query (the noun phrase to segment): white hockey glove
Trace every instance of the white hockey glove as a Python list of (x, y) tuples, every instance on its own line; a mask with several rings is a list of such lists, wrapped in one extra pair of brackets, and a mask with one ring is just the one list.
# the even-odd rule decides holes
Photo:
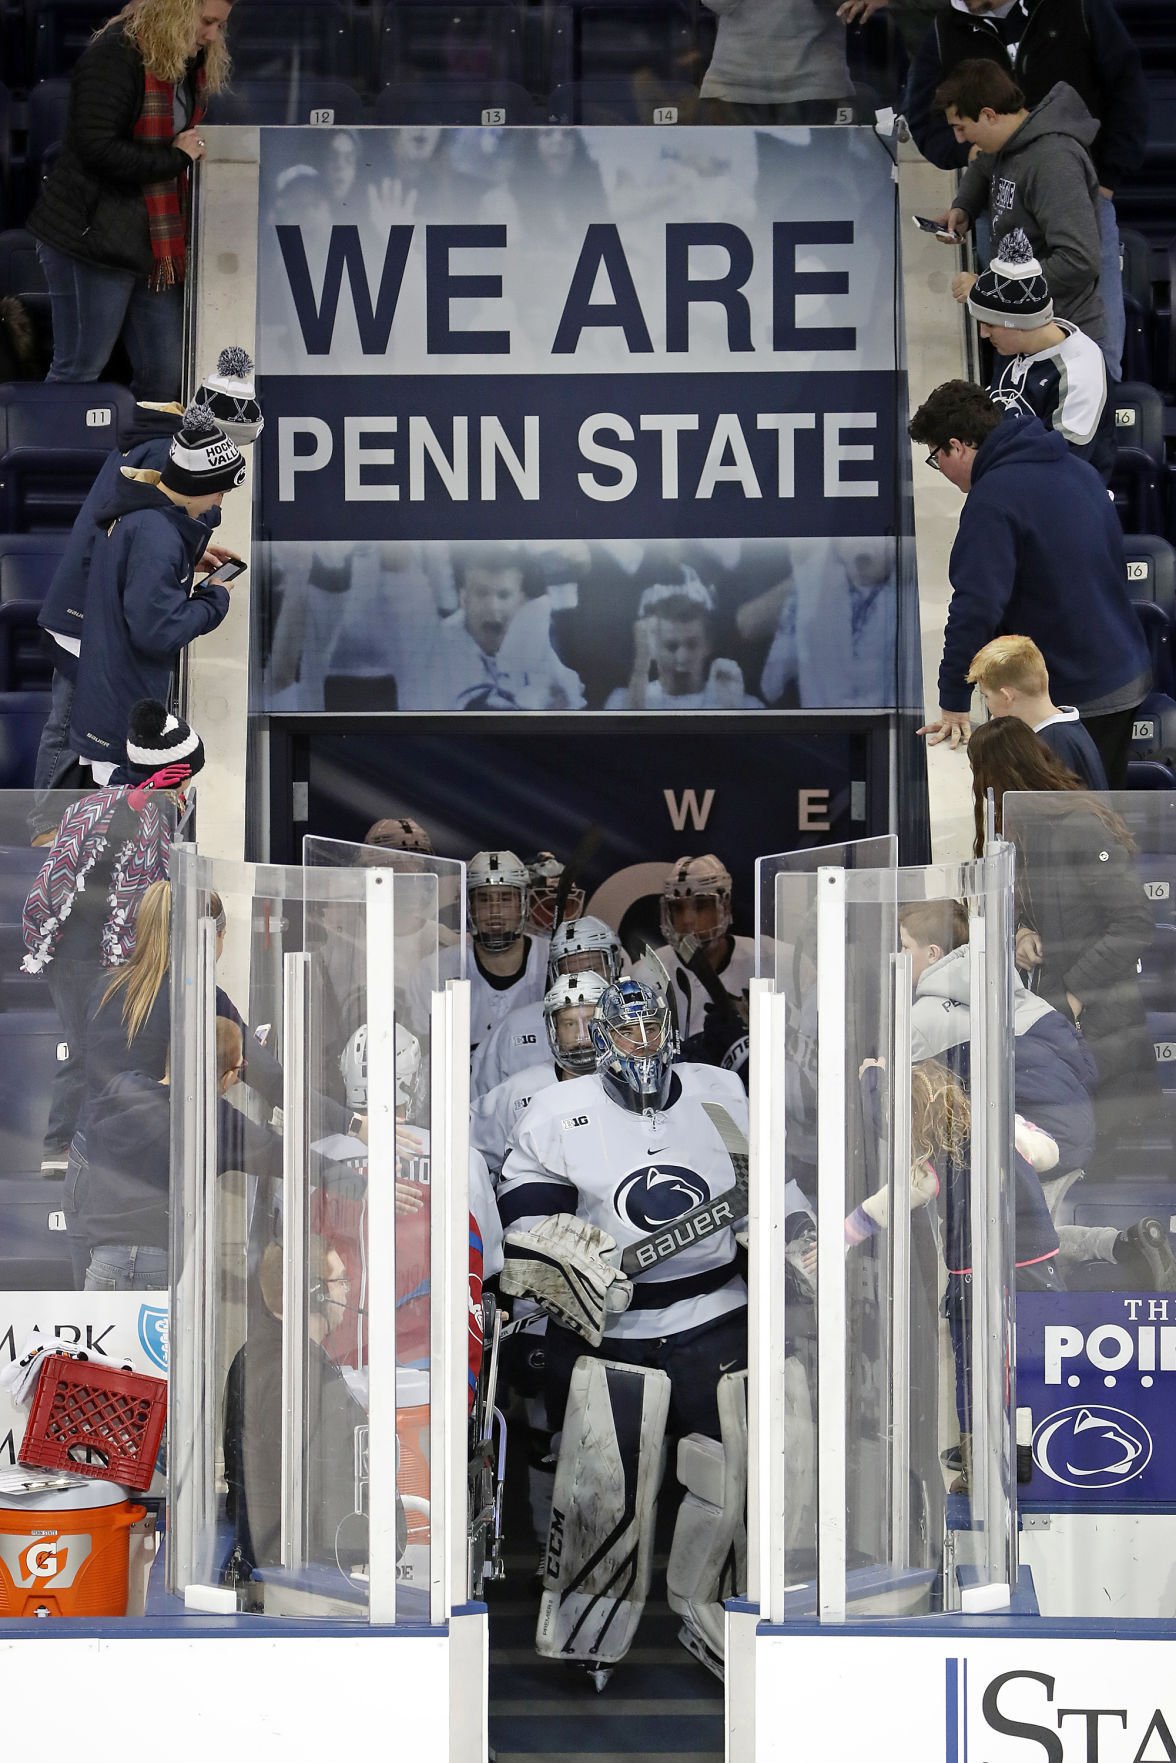
[(617, 1247), (612, 1236), (574, 1215), (558, 1214), (544, 1220), (532, 1231), (508, 1231), (504, 1244), (504, 1263), (499, 1288), (506, 1295), (534, 1297), (551, 1316), (595, 1346), (601, 1345), (606, 1317), (626, 1311), (632, 1298), (632, 1281), (603, 1256)]

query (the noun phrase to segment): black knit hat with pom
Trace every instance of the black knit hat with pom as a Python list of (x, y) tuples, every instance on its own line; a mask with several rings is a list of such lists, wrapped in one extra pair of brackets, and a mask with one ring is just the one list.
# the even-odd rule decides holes
[(220, 428), (206, 407), (193, 403), (185, 410), (180, 429), (172, 440), (167, 461), (161, 474), (161, 484), (182, 496), (197, 497), (231, 489), (240, 484), (245, 476), (245, 462), (237, 446)]
[(1054, 312), (1049, 287), (1026, 234), (1021, 228), (1014, 228), (1000, 243), (998, 253), (975, 282), (968, 297), (968, 308), (977, 321), (994, 327), (1021, 330), (1039, 329), (1053, 320)]
[(207, 375), (196, 393), (195, 402), (207, 408), (220, 429), (240, 446), (254, 443), (265, 424), (255, 392), (253, 362), (244, 348), (232, 346), (221, 351), (214, 372)]
[(162, 701), (145, 699), (137, 702), (131, 710), (126, 741), (126, 760), (115, 772), (110, 781), (120, 785), (151, 785), (158, 788), (178, 788), (201, 770), (206, 759), (200, 736), (180, 717), (168, 712)]

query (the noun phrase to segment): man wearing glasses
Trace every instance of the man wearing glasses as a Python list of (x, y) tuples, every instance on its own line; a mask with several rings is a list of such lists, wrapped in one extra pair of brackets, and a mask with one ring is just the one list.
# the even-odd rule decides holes
[(969, 737), (971, 688), (966, 680), (972, 658), (991, 638), (1008, 633), (1030, 637), (1041, 649), (1059, 700), (1074, 705), (1099, 750), (1111, 789), (1124, 788), (1133, 716), (1152, 682), (1146, 643), (1129, 598), (1119, 519), (1096, 470), (1072, 454), (1061, 435), (1018, 408), (1002, 412), (981, 387), (955, 379), (936, 388), (910, 421), (910, 438), (930, 448), (925, 460), (966, 497), (949, 563), (951, 592), (939, 678), (939, 716), (921, 729), (933, 744), (947, 739), (953, 749)]

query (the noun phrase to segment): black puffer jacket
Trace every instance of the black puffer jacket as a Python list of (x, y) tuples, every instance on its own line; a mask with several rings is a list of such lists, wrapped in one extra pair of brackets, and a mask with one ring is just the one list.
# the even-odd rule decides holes
[[(149, 274), (153, 266), (144, 187), (177, 178), (190, 164), (186, 155), (173, 145), (136, 139), (132, 131), (144, 104), (144, 65), (138, 49), (118, 25), (97, 36), (78, 61), (72, 77), (68, 118), (63, 149), (47, 179), (27, 225), (35, 236), (69, 256), (98, 265)], [(193, 81), (196, 62), (189, 64), (189, 81)]]

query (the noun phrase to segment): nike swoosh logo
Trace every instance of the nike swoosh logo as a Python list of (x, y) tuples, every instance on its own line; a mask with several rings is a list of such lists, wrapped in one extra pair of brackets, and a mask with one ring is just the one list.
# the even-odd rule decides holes
[(721, 1374), (728, 1372), (738, 1364), (738, 1359), (725, 1363), (720, 1363), (719, 1370)]
[(652, 1147), (647, 1149), (647, 1155), (651, 1156), (656, 1155), (664, 1151), (666, 1147)]

